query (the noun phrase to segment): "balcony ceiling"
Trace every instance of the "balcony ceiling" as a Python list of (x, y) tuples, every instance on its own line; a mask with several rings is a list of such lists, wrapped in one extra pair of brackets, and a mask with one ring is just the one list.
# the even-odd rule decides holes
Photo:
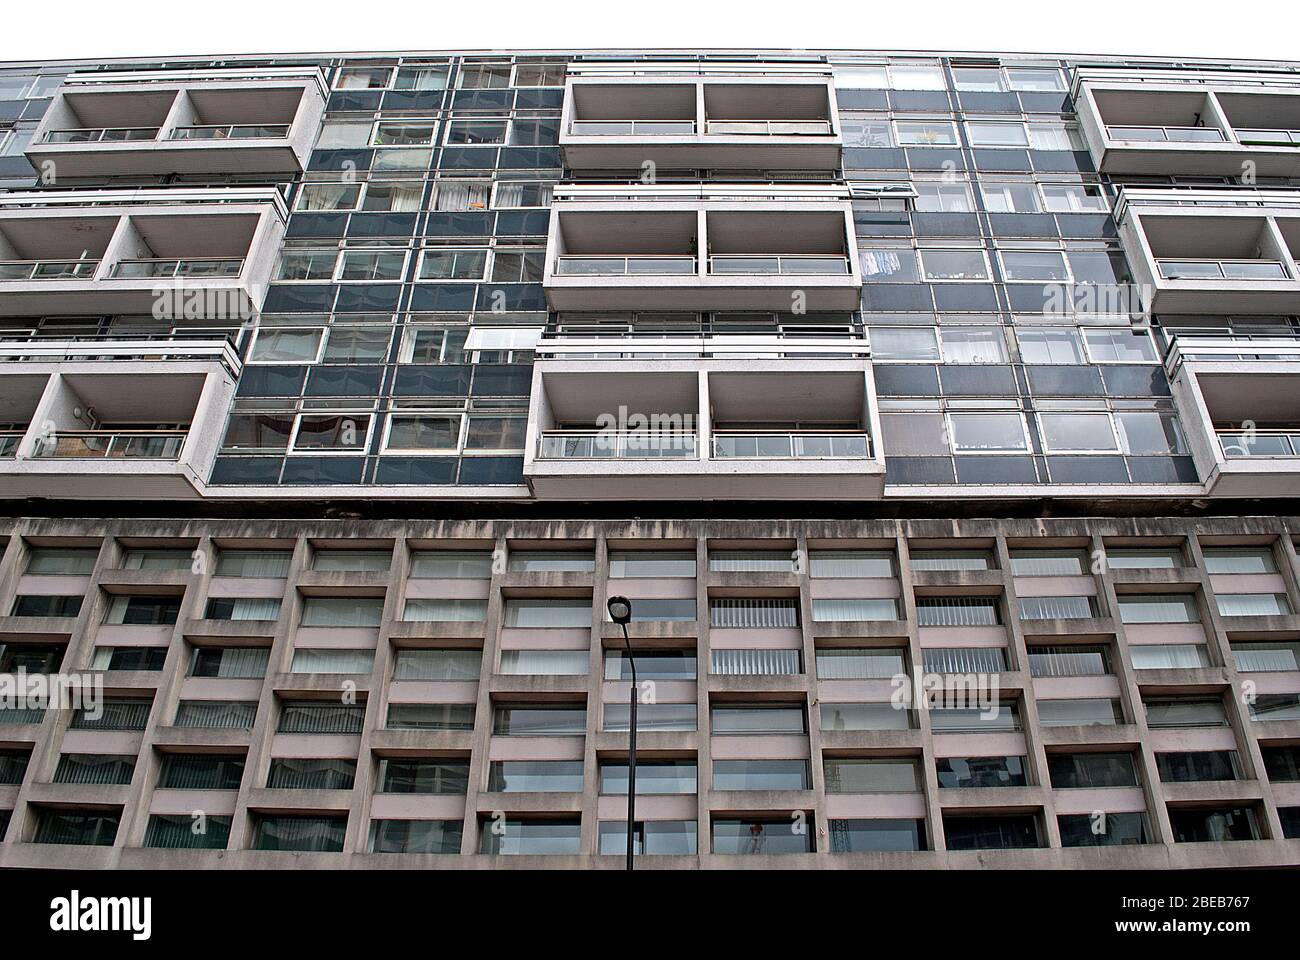
[(128, 379), (120, 374), (64, 374), (64, 382), (87, 407), (93, 407), (96, 415), (102, 421), (140, 421), (176, 422), (189, 421), (197, 408), (205, 378), (198, 374), (131, 375)]
[(709, 398), (716, 421), (807, 421), (860, 420), (864, 413), (865, 379), (863, 371), (846, 372), (754, 373), (709, 373)]
[(122, 92), (68, 93), (64, 95), (64, 101), (79, 118), (81, 126), (90, 128), (107, 127), (157, 127), (163, 123), (175, 99), (176, 91), (172, 89), (155, 92)]
[(1227, 374), (1199, 373), (1197, 379), (1212, 420), (1237, 424), (1252, 420), (1258, 423), (1300, 421), (1300, 371), (1293, 373), (1266, 374), (1262, 373), (1235, 373)]
[(696, 232), (697, 217), (694, 212), (566, 212), (560, 214), (559, 228), (564, 251), (571, 254), (611, 255), (645, 253), (672, 254), (688, 254), (694, 252), (693, 242)]
[(630, 373), (613, 370), (599, 373), (544, 373), (543, 378), (545, 393), (555, 421), (587, 424), (606, 412), (617, 417), (620, 406), (626, 407), (629, 413), (651, 414), (696, 414), (698, 407), (698, 391), (696, 374), (692, 372), (670, 373)]
[(78, 259), (84, 251), (90, 259), (102, 256), (118, 223), (118, 217), (96, 218), (50, 218), (23, 220), (13, 219), (0, 219), (0, 259)]
[(24, 375), (6, 374), (0, 369), (0, 422), (27, 423), (33, 416), (48, 381), (48, 377), (44, 375)]

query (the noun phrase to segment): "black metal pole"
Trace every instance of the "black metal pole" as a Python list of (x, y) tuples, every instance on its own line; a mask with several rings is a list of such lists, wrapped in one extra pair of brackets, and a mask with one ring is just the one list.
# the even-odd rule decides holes
[(621, 624), (623, 632), (632, 676), (629, 705), (630, 709), (629, 776), (628, 791), (627, 838), (626, 869), (632, 872), (634, 861), (634, 835), (635, 813), (636, 773), (637, 706), (639, 691), (634, 659), (626, 624)]

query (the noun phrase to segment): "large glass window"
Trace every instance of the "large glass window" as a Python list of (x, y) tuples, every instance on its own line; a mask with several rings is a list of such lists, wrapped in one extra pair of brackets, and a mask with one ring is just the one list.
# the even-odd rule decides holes
[(1010, 413), (955, 413), (948, 415), (954, 452), (1011, 452), (1028, 450), (1028, 442), (1025, 435), (1024, 422), (1020, 414)]
[(983, 250), (973, 250), (934, 248), (920, 250), (922, 262), (925, 268), (925, 279), (930, 280), (988, 280), (988, 267)]

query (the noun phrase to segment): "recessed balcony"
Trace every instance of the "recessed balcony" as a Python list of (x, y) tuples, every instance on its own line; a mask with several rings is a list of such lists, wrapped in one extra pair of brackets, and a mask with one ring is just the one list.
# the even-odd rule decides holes
[(852, 218), (850, 203), (831, 188), (799, 198), (738, 200), (714, 199), (705, 191), (693, 199), (670, 191), (632, 188), (623, 200), (573, 190), (553, 206), (544, 284), (550, 305), (557, 310), (771, 310), (798, 313), (857, 309), (862, 281), (856, 260), (851, 254)]
[(648, 163), (661, 170), (716, 169), (785, 169), (834, 170), (839, 167), (842, 143), (831, 76), (825, 65), (701, 64), (576, 64), (566, 84), (560, 143), (567, 167), (580, 170), (645, 170)]
[(1100, 171), (1118, 174), (1186, 174), (1240, 176), (1250, 167), (1259, 176), (1293, 177), (1300, 174), (1300, 81), (1294, 75), (1228, 71), (1168, 71), (1127, 68), (1082, 68), (1076, 72), (1073, 93), (1085, 139)]
[(243, 172), (292, 173), (303, 170), (323, 114), (327, 88), (319, 68), (279, 67), (264, 69), (74, 73), (57, 90), (25, 153), (35, 168), (55, 179), (105, 176)]
[(1130, 257), (1136, 283), (1148, 289), (1153, 312), (1171, 314), (1288, 314), (1300, 309), (1300, 194), (1247, 191), (1192, 191), (1124, 188), (1117, 212), (1121, 237)]
[(72, 193), (12, 193), (0, 198), (0, 316), (127, 314), (243, 320), (252, 315), (260, 305), (284, 230), (286, 213), (281, 195), (272, 188), (236, 188), (207, 190), (79, 191)]
[(537, 497), (559, 499), (872, 499), (883, 491), (883, 460), (875, 446), (874, 388), (866, 359), (812, 359), (760, 360), (541, 360), (535, 366), (524, 472)]
[(1224, 496), (1292, 496), (1300, 482), (1300, 341), (1280, 339), (1189, 337), (1177, 336), (1167, 353), (1166, 366), (1183, 427), (1200, 475), (1212, 494)]

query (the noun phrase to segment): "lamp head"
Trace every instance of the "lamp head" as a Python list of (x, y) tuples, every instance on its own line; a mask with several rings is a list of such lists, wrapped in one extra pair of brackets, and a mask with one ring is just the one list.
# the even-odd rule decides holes
[(621, 596), (608, 598), (607, 607), (611, 620), (616, 624), (625, 625), (630, 622), (632, 609), (630, 600)]

